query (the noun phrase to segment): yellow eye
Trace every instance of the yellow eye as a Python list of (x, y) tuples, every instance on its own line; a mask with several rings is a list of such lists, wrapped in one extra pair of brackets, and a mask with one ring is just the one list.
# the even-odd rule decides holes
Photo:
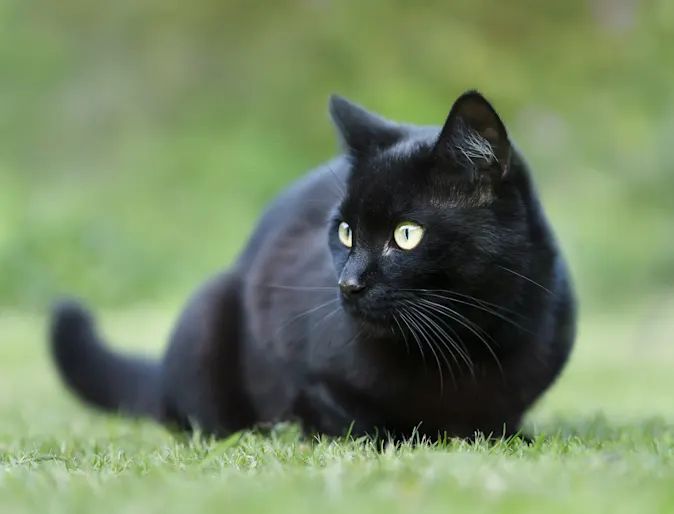
[(396, 228), (394, 232), (394, 240), (399, 247), (404, 250), (411, 250), (419, 244), (423, 235), (423, 228), (417, 224), (410, 222), (401, 222)]
[(352, 244), (352, 231), (350, 227), (346, 222), (342, 222), (339, 226), (338, 231), (339, 238), (342, 243), (345, 247), (351, 248)]

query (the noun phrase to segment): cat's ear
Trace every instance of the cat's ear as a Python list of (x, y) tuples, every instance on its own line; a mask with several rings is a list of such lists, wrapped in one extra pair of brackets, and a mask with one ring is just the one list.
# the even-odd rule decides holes
[(462, 166), (476, 171), (499, 170), (501, 175), (505, 175), (509, 169), (512, 149), (506, 128), (493, 107), (480, 93), (474, 90), (470, 90), (459, 96), (452, 107), (435, 146), (434, 152), (441, 160), (450, 160)]
[(396, 143), (404, 134), (404, 128), (400, 125), (386, 119), (356, 104), (337, 94), (332, 94), (329, 98), (329, 113), (338, 134), (342, 148), (347, 152), (355, 155), (368, 153), (373, 150), (387, 148)]

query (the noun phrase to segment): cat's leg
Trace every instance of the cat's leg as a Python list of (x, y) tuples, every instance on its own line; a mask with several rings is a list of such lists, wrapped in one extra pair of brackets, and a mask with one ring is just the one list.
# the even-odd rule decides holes
[(189, 301), (175, 327), (163, 363), (163, 384), (166, 425), (180, 429), (199, 430), (205, 435), (225, 437), (237, 431), (252, 427), (256, 421), (254, 409), (243, 385), (241, 357), (244, 334), (241, 324), (244, 318), (241, 314), (239, 278), (231, 272), (216, 277), (203, 286)]

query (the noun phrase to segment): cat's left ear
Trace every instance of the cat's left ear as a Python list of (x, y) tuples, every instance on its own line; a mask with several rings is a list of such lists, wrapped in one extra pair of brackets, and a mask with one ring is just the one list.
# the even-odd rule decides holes
[(450, 160), (466, 168), (476, 171), (499, 170), (502, 177), (509, 171), (512, 148), (505, 126), (493, 107), (482, 94), (474, 90), (470, 90), (460, 96), (453, 105), (434, 148), (435, 155), (443, 160)]
[(365, 154), (375, 150), (387, 148), (393, 145), (401, 139), (405, 133), (404, 127), (362, 107), (337, 94), (332, 94), (329, 99), (329, 110), (330, 116), (337, 130), (340, 141), (344, 150), (354, 155)]

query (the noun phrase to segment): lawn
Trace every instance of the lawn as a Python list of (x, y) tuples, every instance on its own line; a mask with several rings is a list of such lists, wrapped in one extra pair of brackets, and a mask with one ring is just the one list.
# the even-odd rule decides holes
[[(176, 440), (153, 424), (124, 421), (88, 411), (65, 394), (49, 368), (44, 349), (44, 317), (0, 312), (0, 512), (81, 513), (289, 512), (382, 512), (561, 513), (606, 512), (617, 513), (674, 512), (674, 344), (674, 320), (666, 315), (674, 310), (661, 305), (657, 312), (649, 308), (603, 316), (584, 317), (577, 348), (566, 374), (528, 419), (539, 436), (534, 446), (451, 443), (442, 448), (390, 448), (379, 454), (362, 444), (331, 441), (308, 443), (296, 439), (291, 428), (280, 429), (268, 440), (246, 435), (218, 443)], [(101, 327), (119, 346), (159, 352), (178, 306), (101, 313)]]

